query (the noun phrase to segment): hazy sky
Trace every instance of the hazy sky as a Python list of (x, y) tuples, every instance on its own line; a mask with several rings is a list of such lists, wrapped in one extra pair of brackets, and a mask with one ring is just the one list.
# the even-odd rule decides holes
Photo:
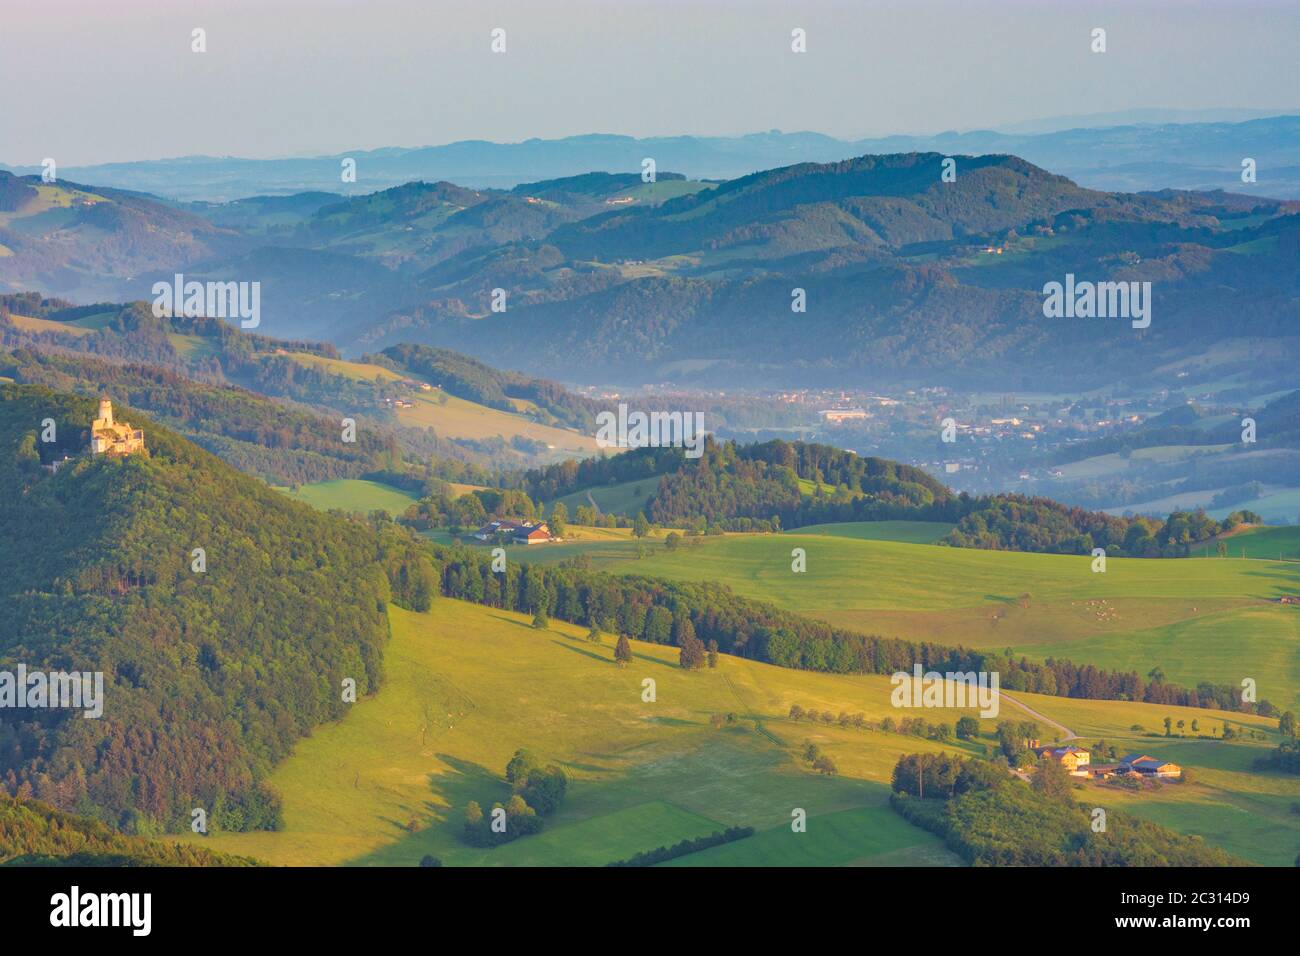
[[(990, 127), (1043, 117), (1144, 108), (1296, 107), (1300, 102), (1300, 3), (1250, 0), (1091, 3), (1084, 0), (958, 0), (766, 2), (762, 0), (532, 0), (528, 2), (410, 0), (0, 0), (0, 162), (31, 165), (53, 156), (62, 166), (196, 154), (265, 157), (444, 143), (471, 137), (505, 142), (601, 131), (639, 136), (813, 130), (847, 138)], [(1107, 53), (1091, 54), (1089, 34), (1094, 26), (1107, 29)], [(790, 52), (790, 32), (797, 26), (807, 30), (807, 54)], [(506, 29), (507, 53), (490, 52), (490, 31)], [(207, 53), (189, 51), (195, 26), (207, 31)]]

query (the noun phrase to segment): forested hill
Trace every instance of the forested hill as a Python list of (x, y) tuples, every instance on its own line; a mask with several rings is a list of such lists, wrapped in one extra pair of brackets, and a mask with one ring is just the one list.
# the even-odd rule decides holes
[(65, 813), (39, 801), (16, 800), (0, 792), (0, 866), (168, 866), (251, 866), (255, 861), (189, 845), (123, 835), (100, 822)]
[(163, 366), (129, 363), (120, 364), (80, 354), (19, 349), (10, 353), (0, 351), (0, 374), (21, 384), (44, 385), (61, 391), (106, 395), (143, 410), (240, 470), (276, 484), (292, 484), (357, 476), (393, 468), (401, 459), (392, 435), (375, 428), (358, 428), (355, 443), (340, 443), (338, 421), (304, 406), (276, 401), (242, 388), (196, 381)]
[(1258, 515), (1238, 511), (1219, 523), (1200, 513), (1174, 512), (1164, 523), (1143, 518), (1123, 518), (1064, 505), (1050, 499), (1015, 495), (973, 496), (957, 494), (919, 468), (819, 444), (776, 440), (760, 444), (740, 445), (708, 439), (701, 458), (689, 459), (682, 448), (639, 448), (616, 456), (566, 462), (526, 472), (522, 484), (531, 497), (548, 500), (588, 488), (649, 478), (659, 479), (645, 509), (648, 519), (660, 525), (703, 531), (779, 530), (824, 523), (889, 520), (942, 521), (957, 525), (942, 544), (988, 549), (1084, 554), (1099, 546), (1114, 556), (1181, 556), (1191, 543), (1208, 539), (1244, 521), (1258, 520)]
[(585, 431), (595, 430), (595, 415), (608, 405), (571, 393), (558, 383), (492, 367), (480, 361), (450, 350), (419, 345), (401, 344), (386, 349), (378, 356), (367, 356), (362, 359), (419, 376), (455, 396), (490, 407), (513, 412), (518, 410), (518, 401), (530, 402), (550, 418), (547, 424), (557, 424)]
[[(436, 587), (431, 566), (404, 532), (390, 526), (380, 532), (297, 504), (127, 407), (114, 407), (116, 418), (144, 430), (147, 452), (114, 458), (84, 455), (96, 401), (34, 386), (0, 385), (0, 658), (0, 671), (74, 671), (103, 673), (103, 715), (89, 720), (66, 708), (0, 709), (0, 789), (98, 817), (133, 833), (189, 827), (192, 808), (206, 808), (210, 827), (244, 830), (278, 825), (278, 807), (260, 785), (270, 768), (315, 726), (346, 714), (341, 681), (353, 679), (358, 697), (375, 689), (381, 679), (387, 601), (425, 607)], [(40, 467), (66, 453), (75, 457), (53, 474)], [(53, 422), (55, 442), (40, 441)]]

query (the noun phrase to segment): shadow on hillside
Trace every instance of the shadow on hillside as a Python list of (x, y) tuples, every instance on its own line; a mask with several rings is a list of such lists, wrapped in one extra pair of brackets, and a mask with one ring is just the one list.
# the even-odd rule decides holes
[(552, 643), (562, 648), (598, 661), (605, 664), (613, 665), (612, 658), (603, 656), (593, 651), (582, 647), (578, 647), (559, 639), (553, 639)]
[(408, 829), (409, 820), (382, 819), (394, 828), (397, 838), (394, 842), (346, 862), (352, 866), (378, 866), (415, 865), (430, 849), (430, 834), (446, 826), (458, 827), (465, 807), (472, 800), (477, 800), (486, 811), (494, 802), (507, 800), (511, 792), (502, 777), (483, 766), (445, 753), (437, 753), (436, 757), (447, 769), (440, 773), (431, 775), (428, 785), (430, 793), (438, 792), (448, 800), (446, 806), (431, 800), (422, 802), (423, 819), (434, 818), (414, 833)]
[(1275, 565), (1268, 568), (1258, 567), (1245, 571), (1246, 576), (1269, 579), (1275, 586), (1273, 598), (1300, 593), (1300, 566), (1293, 568)]
[(491, 619), (529, 630), (533, 630), (532, 625), (501, 614), (495, 613), (488, 615)]
[[(353, 866), (415, 866), (426, 853), (446, 859), (450, 865), (599, 865), (700, 834), (699, 828), (686, 832), (676, 820), (628, 845), (607, 848), (598, 833), (592, 846), (582, 845), (582, 831), (565, 832), (563, 838), (540, 842), (548, 834), (614, 813), (630, 811), (647, 804), (665, 803), (708, 819), (703, 831), (750, 824), (770, 842), (790, 834), (790, 807), (807, 807), (810, 821), (875, 805), (885, 813), (864, 822), (906, 831), (914, 840), (903, 839), (864, 860), (826, 850), (828, 863), (891, 862), (890, 853), (913, 846), (937, 848), (935, 840), (888, 811), (888, 786), (878, 782), (810, 774), (793, 752), (746, 733), (693, 737), (664, 749), (661, 741), (639, 744), (620, 753), (598, 754), (602, 767), (559, 760), (566, 769), (600, 771), (599, 778), (581, 780), (555, 815), (546, 817), (543, 838), (528, 837), (514, 849), (472, 850), (460, 841), (463, 807), (473, 799), (487, 812), (494, 802), (508, 800), (510, 789), (501, 776), (478, 764), (441, 753), (436, 756), (449, 768), (435, 779), (451, 806), (437, 806), (428, 826), (413, 833), (400, 826), (391, 843), (348, 861)], [(803, 859), (803, 848), (791, 843), (791, 861)], [(690, 725), (690, 721), (659, 718), (659, 724)], [(717, 850), (720, 860), (730, 862), (730, 851)]]
[(684, 727), (702, 727), (703, 723), (681, 718), (666, 716), (648, 715), (645, 719), (647, 723), (665, 726)]
[(639, 654), (634, 652), (633, 656), (635, 661), (652, 664), (671, 669), (676, 670), (680, 669), (680, 665), (670, 660), (664, 660), (644, 654)]

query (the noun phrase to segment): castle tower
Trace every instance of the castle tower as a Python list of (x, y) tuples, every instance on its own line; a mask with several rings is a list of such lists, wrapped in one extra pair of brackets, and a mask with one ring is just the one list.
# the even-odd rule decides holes
[(132, 429), (128, 422), (118, 423), (114, 421), (112, 405), (108, 398), (100, 398), (97, 417), (92, 423), (90, 450), (92, 454), (128, 454), (144, 449), (144, 436), (142, 430)]

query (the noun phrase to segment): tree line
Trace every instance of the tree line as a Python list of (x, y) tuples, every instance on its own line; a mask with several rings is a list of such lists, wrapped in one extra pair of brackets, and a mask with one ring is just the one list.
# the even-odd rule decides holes
[(1163, 522), (1145, 518), (1121, 517), (1065, 505), (1047, 498), (1008, 494), (975, 497), (955, 493), (920, 469), (819, 444), (779, 440), (747, 445), (709, 440), (699, 460), (686, 459), (683, 449), (645, 448), (579, 462), (566, 462), (527, 472), (521, 482), (529, 494), (556, 497), (591, 487), (640, 479), (657, 480), (646, 510), (650, 520), (662, 526), (697, 530), (776, 531), (815, 524), (891, 520), (935, 521), (956, 525), (941, 543), (959, 547), (1087, 555), (1095, 548), (1104, 548), (1110, 556), (1185, 557), (1193, 545), (1260, 517), (1240, 510), (1219, 523), (1200, 512), (1174, 512)]
[(767, 603), (739, 596), (717, 582), (685, 582), (591, 571), (576, 559), (548, 566), (507, 564), (506, 571), (493, 572), (489, 555), (468, 546), (429, 544), (443, 595), (526, 614), (543, 613), (560, 620), (654, 643), (684, 646), (687, 636), (719, 651), (791, 668), (840, 673), (885, 674), (911, 670), (918, 661), (928, 670), (999, 672), (1002, 689), (1078, 698), (1128, 700), (1256, 713), (1272, 705), (1243, 703), (1236, 687), (1203, 682), (1193, 689), (1167, 683), (1158, 670), (1145, 679), (1135, 672), (1111, 671), (1052, 658), (1041, 663), (995, 651), (983, 651), (863, 634), (804, 617)]

